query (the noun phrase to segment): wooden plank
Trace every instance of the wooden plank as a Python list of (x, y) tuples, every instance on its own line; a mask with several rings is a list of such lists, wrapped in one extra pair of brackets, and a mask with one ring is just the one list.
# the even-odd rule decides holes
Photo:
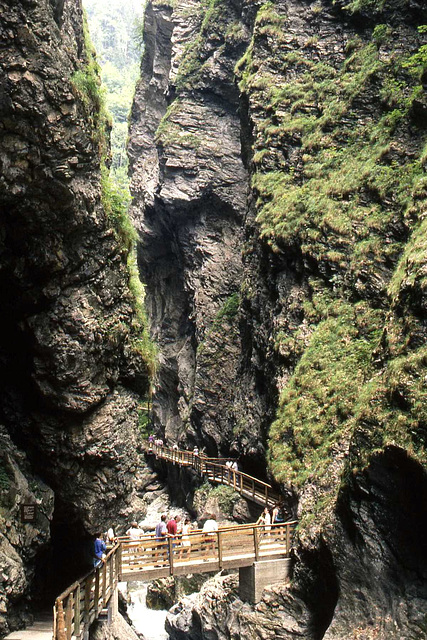
[(65, 616), (66, 634), (67, 640), (71, 640), (72, 634), (73, 636), (72, 629), (73, 607), (73, 593), (70, 593), (67, 599)]
[(99, 568), (95, 568), (95, 578), (94, 599), (94, 608), (95, 618), (97, 618), (99, 614), (99, 606), (100, 584), (100, 572)]
[(221, 531), (218, 530), (217, 534), (218, 538), (218, 558), (219, 568), (221, 571), (222, 567), (222, 551), (223, 553), (222, 544), (222, 536)]
[(173, 551), (173, 542), (174, 538), (170, 537), (168, 539), (168, 549), (169, 563), (170, 575), (173, 575), (174, 562), (173, 560), (174, 556)]
[(74, 636), (80, 636), (81, 617), (81, 588), (79, 583), (76, 588), (75, 594), (74, 615)]
[(102, 566), (102, 601), (101, 608), (104, 608), (106, 604), (107, 600), (107, 564), (105, 561)]
[(92, 572), (86, 579), (84, 585), (84, 605), (83, 620), (85, 629), (89, 629), (90, 619), (90, 612), (92, 597), (91, 599), (92, 591), (92, 587), (94, 575)]

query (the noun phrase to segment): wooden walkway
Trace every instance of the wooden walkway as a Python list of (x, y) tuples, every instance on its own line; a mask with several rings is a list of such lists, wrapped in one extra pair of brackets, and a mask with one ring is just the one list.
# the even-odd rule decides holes
[[(210, 572), (247, 567), (260, 560), (277, 560), (289, 558), (293, 533), (296, 521), (267, 526), (251, 524), (220, 528), (216, 531), (208, 534), (198, 530), (190, 533), (185, 540), (179, 536), (158, 540), (154, 534), (146, 534), (135, 540), (124, 537), (108, 552), (105, 563), (74, 583), (56, 598), (53, 614), (53, 625), (36, 623), (34, 627), (9, 636), (9, 640), (47, 640), (47, 633), (55, 640), (70, 640), (74, 638), (87, 638), (90, 625), (108, 608), (110, 615), (117, 605), (117, 586), (119, 581), (147, 581), (168, 576)], [(190, 467), (213, 483), (229, 486), (246, 498), (262, 506), (271, 507), (279, 501), (280, 497), (269, 484), (226, 466), (226, 459), (214, 459), (188, 452), (153, 445), (147, 452), (165, 461), (182, 466)], [(35, 635), (38, 629), (44, 635), (39, 637)]]
[(271, 485), (242, 472), (231, 469), (225, 465), (226, 459), (209, 458), (202, 455), (197, 455), (189, 451), (177, 450), (152, 444), (152, 446), (146, 445), (147, 453), (156, 456), (156, 458), (185, 467), (190, 467), (213, 483), (229, 486), (246, 498), (262, 506), (267, 506), (270, 508), (280, 501), (280, 497), (278, 493), (274, 491)]
[(183, 575), (191, 573), (201, 573), (250, 566), (256, 561), (261, 560), (285, 558), (289, 556), (293, 531), (297, 522), (274, 524), (267, 532), (263, 525), (240, 525), (223, 528), (212, 534), (204, 534), (199, 530), (188, 535), (187, 547), (180, 538), (169, 538), (159, 541), (152, 535), (143, 536), (137, 541), (123, 540), (122, 545), (122, 580), (128, 581), (137, 580), (150, 580), (173, 575)]
[(56, 599), (54, 609), (53, 640), (70, 640), (74, 637), (83, 637), (91, 624), (109, 604), (115, 592), (119, 581), (147, 581), (171, 575), (183, 575), (191, 573), (201, 573), (250, 566), (257, 560), (280, 559), (289, 557), (293, 533), (296, 522), (271, 525), (269, 529), (262, 525), (240, 525), (222, 528), (211, 534), (204, 534), (199, 530), (188, 535), (188, 545), (179, 537), (157, 541), (154, 534), (145, 535), (134, 541), (125, 537), (108, 553), (106, 562), (101, 568), (95, 569), (71, 586)]

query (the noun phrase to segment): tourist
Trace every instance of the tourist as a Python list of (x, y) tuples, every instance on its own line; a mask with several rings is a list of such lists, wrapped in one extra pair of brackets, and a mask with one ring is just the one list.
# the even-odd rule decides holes
[(155, 536), (157, 543), (156, 554), (156, 558), (157, 562), (166, 561), (166, 541), (168, 536), (168, 532), (166, 522), (167, 518), (166, 514), (162, 514), (160, 521), (156, 526), (155, 531)]
[(268, 536), (270, 535), (271, 527), (271, 516), (268, 507), (265, 507), (262, 513), (258, 519), (256, 523), (258, 525), (264, 525), (263, 529), (267, 537)]
[(273, 509), (272, 514), (272, 524), (276, 524), (283, 523), (285, 519), (284, 514), (283, 503), (279, 502), (280, 503), (276, 503)]
[(111, 526), (107, 531), (106, 536), (106, 542), (107, 546), (114, 546), (117, 542), (118, 540), (116, 536), (115, 535), (114, 530)]
[(94, 558), (93, 563), (95, 568), (100, 567), (106, 560), (106, 545), (102, 533), (97, 533), (95, 538), (94, 545)]
[(205, 537), (206, 547), (206, 552), (212, 551), (213, 553), (215, 549), (216, 535), (215, 535), (218, 530), (218, 524), (216, 520), (216, 515), (212, 513), (205, 522), (202, 530)]
[(191, 542), (189, 534), (192, 529), (190, 518), (186, 517), (182, 529), (182, 541), (181, 546), (180, 557), (181, 559), (183, 551), (184, 549), (187, 557), (191, 554), (190, 553)]
[(193, 450), (193, 454), (196, 456), (199, 456), (199, 450), (197, 446), (198, 445), (196, 445)]
[(139, 528), (138, 523), (134, 520), (131, 524), (130, 528), (126, 531), (126, 535), (129, 536), (130, 540), (137, 540), (144, 534), (143, 530)]
[[(168, 521), (167, 526), (167, 532), (171, 538), (175, 539), (178, 535), (180, 532), (180, 526), (179, 524), (181, 520), (181, 518), (178, 514)], [(175, 544), (175, 543), (171, 544), (174, 548)]]

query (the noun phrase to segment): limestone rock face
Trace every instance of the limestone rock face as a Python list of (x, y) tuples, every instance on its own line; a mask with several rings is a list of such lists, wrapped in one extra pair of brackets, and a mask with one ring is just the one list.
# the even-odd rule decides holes
[[(31, 590), (37, 545), (44, 545), (49, 537), (49, 522), (52, 518), (51, 489), (55, 494), (55, 512), (52, 532), (65, 529), (70, 542), (129, 517), (135, 492), (134, 473), (141, 462), (137, 450), (137, 404), (148, 385), (147, 365), (131, 351), (133, 304), (128, 285), (127, 252), (119, 243), (101, 203), (100, 148), (107, 152), (95, 95), (87, 94), (88, 51), (85, 42), (81, 2), (70, 0), (3, 0), (0, 4), (1, 21), (0, 82), (0, 291), (1, 320), (0, 345), (0, 416), (5, 429), (20, 450), (26, 451), (29, 468), (48, 485), (49, 505), (35, 542), (6, 538), (11, 554), (2, 571), (17, 573), (6, 598), (16, 603)], [(17, 623), (6, 602), (10, 625)], [(10, 517), (12, 530), (16, 525), (14, 511)], [(132, 352), (131, 366), (127, 366), (126, 356)]]
[(288, 596), (285, 588), (271, 588), (265, 591), (262, 601), (253, 608), (238, 598), (238, 575), (222, 576), (218, 575), (203, 585), (200, 593), (184, 598), (172, 608), (166, 619), (165, 628), (173, 640), (204, 640), (208, 638), (219, 640), (248, 637), (265, 640), (276, 638), (287, 640), (304, 637), (316, 637), (307, 634), (309, 618), (304, 604)]
[[(153, 404), (156, 422), (164, 426), (167, 439), (203, 443), (213, 453), (224, 448), (225, 441), (232, 442), (235, 422), (232, 407), (233, 389), (237, 376), (239, 349), (238, 316), (238, 300), (242, 269), (242, 225), (246, 208), (247, 174), (241, 158), (237, 92), (231, 81), (233, 56), (219, 55), (209, 59), (210, 71), (215, 78), (215, 86), (208, 80), (202, 91), (187, 92), (167, 110), (184, 49), (192, 46), (201, 17), (198, 3), (179, 4), (174, 11), (165, 6), (149, 3), (146, 15), (147, 48), (131, 117), (130, 153), (134, 201), (133, 217), (141, 232), (140, 264), (147, 284), (147, 304), (154, 336), (161, 346), (161, 365), (158, 388)], [(226, 396), (225, 411), (220, 415), (216, 409)]]
[[(39, 477), (32, 475), (26, 456), (14, 446), (4, 427), (0, 427), (0, 564), (1, 568), (0, 589), (0, 634), (4, 635), (13, 628), (29, 620), (24, 603), (20, 602), (22, 594), (26, 592), (34, 577), (34, 560), (37, 554), (46, 547), (50, 539), (50, 523), (52, 518), (54, 505), (54, 493)], [(21, 508), (27, 504), (35, 505), (35, 519), (27, 522), (22, 521)], [(13, 603), (19, 602), (18, 607)]]

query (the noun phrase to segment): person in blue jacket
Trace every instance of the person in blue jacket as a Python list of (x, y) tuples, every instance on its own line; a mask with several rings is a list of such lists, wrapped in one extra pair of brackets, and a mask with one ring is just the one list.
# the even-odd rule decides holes
[(94, 543), (94, 567), (96, 568), (100, 566), (105, 562), (106, 554), (106, 544), (103, 538), (103, 533), (97, 533)]

